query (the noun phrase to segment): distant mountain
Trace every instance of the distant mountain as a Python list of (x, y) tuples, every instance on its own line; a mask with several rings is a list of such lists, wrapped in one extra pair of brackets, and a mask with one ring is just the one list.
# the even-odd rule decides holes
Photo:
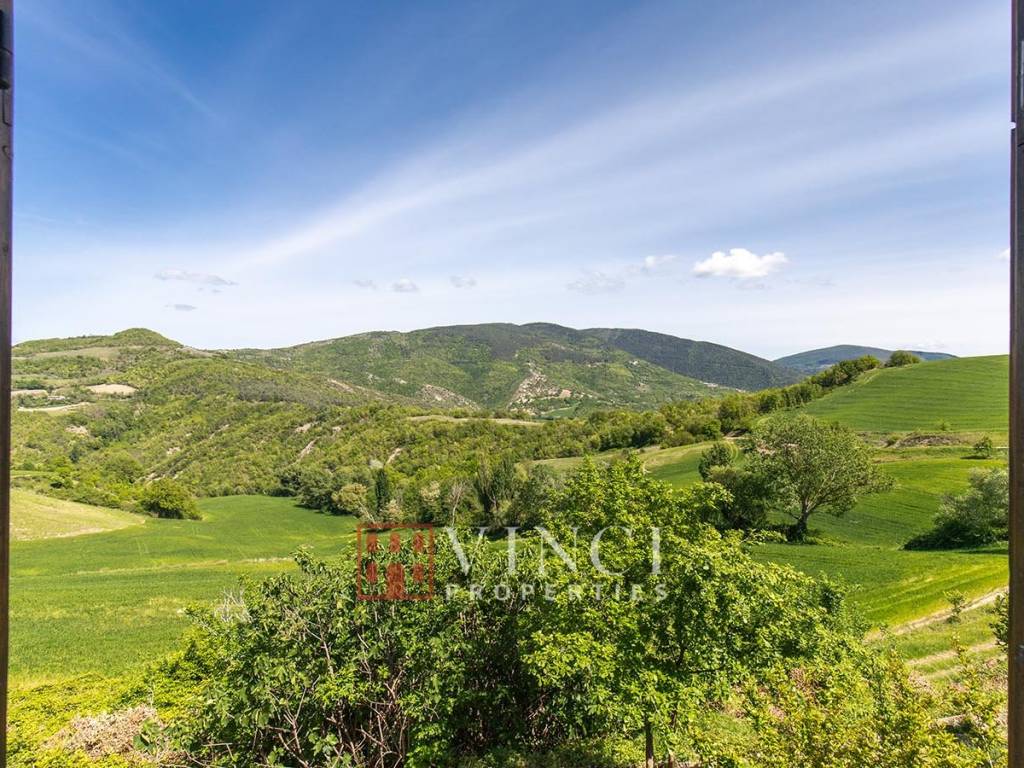
[(603, 407), (634, 408), (651, 407), (670, 401), (707, 395), (726, 382), (705, 382), (627, 352), (590, 333), (556, 325), (539, 323), (526, 325), (500, 324), (465, 325), (431, 328), (408, 332), (374, 332), (271, 350), (241, 350), (230, 353), (238, 359), (282, 369), (341, 379), (386, 394), (433, 407), (518, 408), (545, 415), (576, 413)]
[[(839, 362), (852, 359), (866, 355), (872, 355), (884, 362), (888, 359), (893, 350), (857, 345), (837, 345), (830, 347), (812, 350), (791, 355), (776, 359), (775, 363), (805, 375), (813, 374)], [(923, 360), (937, 360), (954, 358), (956, 356), (944, 353), (910, 350)]]
[(665, 334), (636, 329), (589, 329), (583, 332), (595, 336), (626, 352), (680, 374), (704, 381), (746, 390), (755, 390), (791, 384), (803, 377), (781, 365), (738, 350), (717, 344), (680, 338)]
[(21, 407), (62, 407), (123, 391), (137, 391), (145, 398), (229, 396), (244, 402), (339, 405), (384, 401), (427, 408), (514, 409), (545, 416), (584, 414), (602, 408), (643, 409), (682, 399), (702, 397), (724, 389), (754, 390), (793, 383), (801, 375), (770, 361), (727, 347), (636, 329), (597, 328), (581, 330), (543, 322), (521, 325), (495, 323), (429, 328), (405, 333), (380, 331), (274, 349), (196, 350), (145, 329), (131, 329), (109, 336), (88, 336), (23, 342), (14, 349), (15, 386)]

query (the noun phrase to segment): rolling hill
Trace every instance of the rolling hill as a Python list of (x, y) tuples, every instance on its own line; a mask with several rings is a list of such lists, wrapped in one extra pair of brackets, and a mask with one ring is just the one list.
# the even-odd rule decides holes
[[(883, 362), (887, 361), (893, 350), (857, 345), (838, 345), (830, 347), (806, 351), (779, 358), (773, 361), (778, 365), (805, 375), (811, 375), (840, 362), (868, 355), (874, 356)], [(948, 359), (955, 356), (943, 353), (912, 350), (913, 354), (926, 361)]]
[(576, 413), (600, 407), (648, 407), (670, 401), (706, 395), (716, 388), (755, 389), (790, 383), (800, 378), (799, 374), (752, 355), (718, 345), (638, 330), (612, 329), (579, 330), (546, 323), (519, 325), (497, 323), (432, 328), (409, 332), (375, 332), (270, 350), (241, 350), (230, 353), (238, 359), (345, 380), (391, 395), (433, 406), (519, 408), (539, 414)]
[(882, 369), (870, 372), (848, 387), (841, 388), (804, 407), (805, 412), (818, 417), (838, 421), (858, 430), (869, 432), (879, 432), (944, 429), (955, 432), (975, 431), (1006, 434), (1008, 427), (1008, 355), (940, 360), (900, 368)]
[(703, 381), (751, 391), (791, 384), (803, 378), (801, 374), (781, 365), (735, 349), (712, 343), (679, 338), (674, 336), (637, 329), (597, 329), (583, 330), (586, 335), (598, 338), (636, 357), (661, 366), (671, 371)]

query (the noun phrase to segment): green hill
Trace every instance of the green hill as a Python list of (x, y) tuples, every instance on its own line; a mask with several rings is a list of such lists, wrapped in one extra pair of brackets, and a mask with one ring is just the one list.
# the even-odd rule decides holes
[[(829, 347), (802, 352), (776, 359), (775, 364), (805, 375), (811, 375), (845, 360), (851, 360), (868, 355), (873, 356), (886, 363), (893, 350), (857, 345), (837, 345)], [(912, 350), (913, 354), (925, 361), (950, 359), (955, 356), (943, 353)]]
[(588, 335), (598, 338), (632, 355), (675, 372), (707, 382), (751, 391), (791, 384), (801, 379), (801, 375), (786, 367), (741, 351), (713, 343), (689, 340), (665, 334), (636, 329), (598, 329), (583, 331)]
[(805, 406), (806, 412), (817, 417), (839, 421), (855, 429), (870, 432), (882, 432), (944, 429), (955, 432), (975, 431), (1005, 434), (1008, 428), (1008, 356), (999, 356), (950, 359), (870, 372), (854, 383)]
[[(599, 408), (647, 408), (671, 401), (708, 395), (717, 386), (738, 387), (752, 377), (728, 376), (727, 365), (711, 378), (701, 380), (694, 374), (708, 374), (708, 367), (686, 367), (680, 358), (673, 362), (662, 356), (657, 362), (609, 343), (598, 333), (539, 323), (530, 325), (492, 324), (440, 327), (407, 332), (375, 332), (270, 350), (241, 350), (231, 353), (235, 358), (279, 368), (343, 379), (380, 392), (434, 407), (516, 408), (544, 415), (586, 412)], [(746, 364), (753, 370), (768, 361)], [(744, 355), (729, 349), (734, 357)]]

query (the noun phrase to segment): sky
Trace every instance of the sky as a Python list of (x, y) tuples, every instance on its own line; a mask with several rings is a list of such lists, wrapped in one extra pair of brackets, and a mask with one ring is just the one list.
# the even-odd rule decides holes
[(637, 327), (733, 346), (768, 358), (839, 343), (975, 354), (1005, 353), (1008, 341), (1009, 8), (1005, 0), (860, 2), (520, 0), (368, 3), (348, 1), (31, 0), (16, 8), (15, 340), (148, 328), (201, 348), (273, 347), (373, 330), (404, 330), (457, 323), (546, 321), (577, 327)]

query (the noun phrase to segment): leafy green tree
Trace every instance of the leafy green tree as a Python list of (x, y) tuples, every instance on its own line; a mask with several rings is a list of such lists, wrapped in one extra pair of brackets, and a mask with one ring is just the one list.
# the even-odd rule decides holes
[(932, 530), (913, 539), (905, 546), (909, 549), (937, 549), (971, 547), (994, 543), (1008, 537), (1009, 483), (1008, 472), (1004, 469), (972, 472), (969, 481), (969, 487), (964, 493), (944, 496)]
[(818, 511), (840, 516), (851, 510), (862, 495), (887, 489), (892, 483), (874, 466), (868, 447), (853, 431), (839, 424), (825, 424), (805, 415), (772, 418), (759, 425), (751, 435), (749, 443), (749, 468), (773, 486), (779, 510), (793, 519), (786, 535), (794, 542), (806, 539), (809, 518)]
[(702, 452), (698, 465), (699, 474), (705, 481), (710, 480), (713, 468), (729, 466), (735, 460), (736, 450), (732, 445), (724, 441), (717, 441)]
[(715, 518), (707, 520), (720, 529), (733, 529), (747, 531), (766, 528), (769, 524), (769, 514), (778, 500), (775, 485), (770, 477), (733, 465), (713, 467), (706, 479), (721, 486), (729, 492), (729, 499), (717, 508)]
[[(754, 562), (742, 549), (738, 537), (725, 538), (699, 521), (728, 494), (719, 485), (703, 483), (681, 494), (648, 476), (637, 458), (605, 470), (589, 465), (573, 476), (553, 501), (548, 523), (562, 541), (570, 541), (574, 531), (606, 530), (598, 568), (587, 541), (576, 547), (575, 569), (555, 564), (550, 579), (556, 597), (542, 604), (542, 625), (530, 635), (525, 658), (530, 667), (558, 690), (552, 704), (564, 710), (570, 721), (609, 731), (622, 729), (636, 734), (644, 748), (648, 767), (656, 764), (659, 743), (671, 761), (695, 736), (693, 730), (721, 692), (778, 663), (786, 664), (815, 652), (819, 639), (843, 626), (844, 618), (834, 593), (787, 569)], [(656, 568), (650, 537), (652, 528), (658, 528), (662, 555)], [(607, 597), (601, 601), (578, 599), (575, 594), (593, 594), (599, 587)]]
[(389, 504), (393, 498), (393, 492), (391, 478), (387, 467), (379, 467), (376, 471), (374, 477), (374, 506), (378, 519), (383, 519)]
[(484, 525), (501, 525), (505, 523), (504, 513), (507, 505), (513, 500), (516, 489), (516, 467), (514, 459), (508, 454), (504, 454), (492, 463), (487, 457), (481, 457), (478, 461), (474, 481), (474, 487), (483, 509)]
[(188, 519), (199, 520), (201, 516), (195, 500), (187, 488), (176, 480), (169, 478), (159, 478), (146, 485), (141, 492), (139, 500), (140, 507), (149, 514), (163, 518)]
[(360, 483), (347, 483), (332, 494), (332, 502), (333, 510), (340, 513), (361, 516), (367, 511), (368, 488)]
[(895, 350), (890, 356), (886, 364), (887, 368), (900, 367), (915, 364), (922, 362), (921, 358), (906, 350)]
[(332, 474), (322, 467), (304, 467), (294, 475), (288, 477), (288, 481), (294, 483), (296, 499), (301, 506), (326, 512), (332, 511), (333, 505), (332, 496), (336, 488), (336, 482)]

